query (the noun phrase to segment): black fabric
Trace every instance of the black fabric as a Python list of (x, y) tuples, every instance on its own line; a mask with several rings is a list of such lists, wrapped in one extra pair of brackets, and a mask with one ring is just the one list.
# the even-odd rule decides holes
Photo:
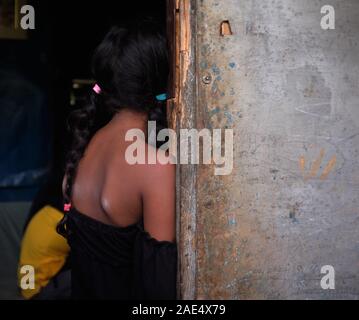
[(143, 228), (143, 222), (124, 228), (120, 228), (104, 224), (73, 209), (66, 215), (66, 228), (68, 241), (71, 248), (72, 274), (72, 299), (126, 300), (176, 300), (177, 248), (176, 244), (164, 241), (160, 242), (152, 238)]
[(51, 279), (47, 286), (42, 289), (38, 294), (30, 300), (69, 300), (71, 297), (71, 270), (67, 270), (58, 273), (55, 277)]

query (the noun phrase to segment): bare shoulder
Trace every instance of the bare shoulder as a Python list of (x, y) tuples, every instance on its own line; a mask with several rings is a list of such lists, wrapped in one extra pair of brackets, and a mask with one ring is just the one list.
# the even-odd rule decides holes
[[(124, 175), (129, 179), (137, 180), (136, 184), (144, 185), (161, 180), (164, 184), (165, 180), (173, 180), (175, 177), (176, 166), (174, 164), (173, 158), (169, 158), (168, 152), (164, 150), (158, 149), (148, 144), (143, 140), (139, 139), (135, 145), (129, 144), (125, 148), (121, 147), (117, 149), (115, 148), (112, 153), (112, 157), (114, 161), (111, 161), (112, 167), (112, 172), (114, 176)], [(160, 188), (162, 184), (152, 185), (152, 188)]]

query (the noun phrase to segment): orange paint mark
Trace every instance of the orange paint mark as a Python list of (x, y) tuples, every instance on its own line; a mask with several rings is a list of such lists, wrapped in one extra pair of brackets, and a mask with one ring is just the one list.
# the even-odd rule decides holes
[[(323, 161), (325, 154), (325, 150), (321, 149), (319, 157), (314, 161), (308, 174), (308, 175), (305, 174), (306, 160), (304, 156), (301, 156), (299, 160), (299, 166), (302, 173), (305, 181), (317, 177)], [(326, 180), (335, 167), (337, 162), (337, 158), (335, 155), (328, 163), (324, 169), (322, 174), (320, 177), (321, 180)]]
[(333, 170), (335, 168), (337, 161), (337, 159), (335, 155), (330, 161), (324, 170), (320, 178), (321, 180), (325, 180)]
[(228, 20), (221, 22), (221, 26), (220, 35), (223, 36), (229, 36), (233, 35), (232, 29), (229, 21)]
[(326, 150), (322, 149), (319, 156), (313, 163), (309, 176), (306, 178), (313, 178), (317, 176), (318, 172), (323, 161), (324, 155), (325, 155), (325, 151)]
[(304, 156), (301, 156), (299, 160), (299, 164), (300, 170), (301, 170), (304, 175), (305, 173), (305, 167), (306, 161)]

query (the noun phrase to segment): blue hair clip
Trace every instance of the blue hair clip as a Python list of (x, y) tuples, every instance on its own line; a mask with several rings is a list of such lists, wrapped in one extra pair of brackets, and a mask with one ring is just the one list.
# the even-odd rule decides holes
[(163, 101), (167, 100), (167, 94), (165, 93), (163, 94), (157, 95), (156, 98), (158, 101)]

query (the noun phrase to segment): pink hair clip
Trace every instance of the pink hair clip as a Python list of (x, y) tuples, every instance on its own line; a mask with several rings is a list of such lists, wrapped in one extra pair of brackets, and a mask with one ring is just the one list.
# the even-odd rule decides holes
[(71, 209), (71, 204), (64, 204), (64, 210), (65, 212), (69, 212)]
[(94, 88), (93, 86), (93, 90), (96, 94), (100, 94), (102, 90), (101, 89), (98, 84), (95, 84)]

